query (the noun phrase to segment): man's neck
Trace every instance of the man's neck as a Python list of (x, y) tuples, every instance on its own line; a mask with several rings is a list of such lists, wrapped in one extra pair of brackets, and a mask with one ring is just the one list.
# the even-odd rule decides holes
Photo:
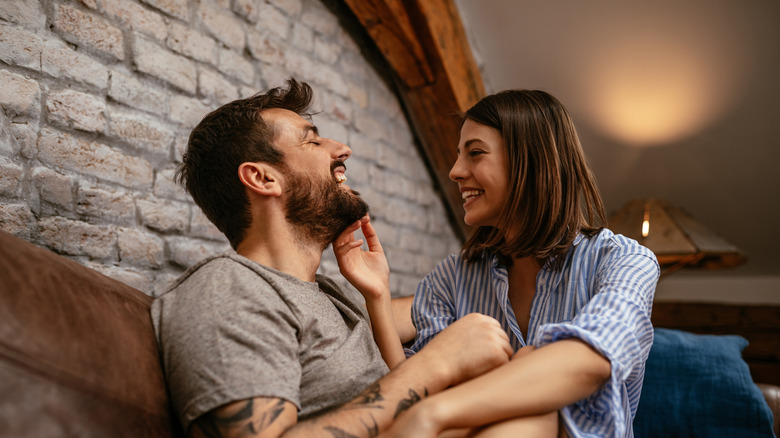
[(322, 257), (322, 247), (318, 244), (304, 241), (288, 226), (266, 226), (258, 227), (261, 231), (257, 231), (253, 229), (247, 230), (247, 237), (238, 245), (237, 253), (253, 261), (293, 276), (303, 281), (313, 282)]

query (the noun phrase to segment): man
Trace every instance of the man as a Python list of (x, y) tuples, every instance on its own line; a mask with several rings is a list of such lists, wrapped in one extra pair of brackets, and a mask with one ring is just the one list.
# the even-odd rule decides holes
[[(366, 203), (344, 183), (350, 147), (319, 135), (317, 128), (305, 118), (313, 94), (309, 85), (290, 79), (288, 86), (230, 103), (207, 115), (192, 133), (177, 177), (207, 216), (226, 236), (235, 251), (212, 257), (189, 269), (166, 294), (154, 301), (151, 311), (173, 404), (186, 431), (193, 437), (253, 436), (258, 437), (295, 436), (360, 437), (375, 436), (390, 426), (394, 418), (422, 398), (508, 362), (511, 351), (506, 335), (494, 319), (476, 315), (451, 326), (417, 354), (389, 372), (371, 336), (371, 328), (360, 302), (327, 279), (316, 275), (323, 250), (337, 238), (347, 247), (355, 247), (352, 233), (361, 227), (370, 249), (339, 256), (339, 262), (350, 265), (348, 278), (365, 297), (369, 313), (379, 316), (373, 325), (393, 324), (375, 310), (390, 303), (387, 283), (361, 282), (361, 266), (387, 265), (379, 242), (368, 219)], [(394, 337), (377, 342), (399, 342)]]

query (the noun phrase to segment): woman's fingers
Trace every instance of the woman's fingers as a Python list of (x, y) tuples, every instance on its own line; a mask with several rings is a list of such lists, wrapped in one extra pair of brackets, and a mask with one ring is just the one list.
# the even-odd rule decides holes
[(334, 240), (333, 244), (334, 248), (340, 247), (349, 242), (354, 240), (354, 232), (361, 228), (361, 220), (359, 220), (350, 225)]
[(361, 221), (362, 231), (365, 238), (368, 244), (369, 251), (376, 252), (383, 252), (381, 244), (377, 234), (370, 221), (369, 217), (366, 215)]

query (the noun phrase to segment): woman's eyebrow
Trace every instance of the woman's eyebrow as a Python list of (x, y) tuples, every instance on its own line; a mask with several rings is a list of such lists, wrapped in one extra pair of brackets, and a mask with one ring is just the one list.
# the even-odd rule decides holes
[[(469, 148), (475, 144), (476, 143), (484, 143), (481, 139), (477, 138), (473, 138), (468, 140), (464, 143), (463, 148), (464, 150)], [(459, 149), (456, 145), (456, 150), (460, 150)]]

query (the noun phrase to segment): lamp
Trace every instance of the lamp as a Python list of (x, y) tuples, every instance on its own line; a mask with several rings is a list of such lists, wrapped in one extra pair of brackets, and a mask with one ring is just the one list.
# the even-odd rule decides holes
[(706, 269), (717, 269), (737, 266), (745, 262), (747, 258), (742, 251), (722, 237), (713, 232), (673, 205), (656, 198), (631, 200), (608, 219), (609, 228), (614, 232), (636, 240), (654, 252), (662, 269), (662, 276), (668, 275), (684, 267), (694, 267)]

